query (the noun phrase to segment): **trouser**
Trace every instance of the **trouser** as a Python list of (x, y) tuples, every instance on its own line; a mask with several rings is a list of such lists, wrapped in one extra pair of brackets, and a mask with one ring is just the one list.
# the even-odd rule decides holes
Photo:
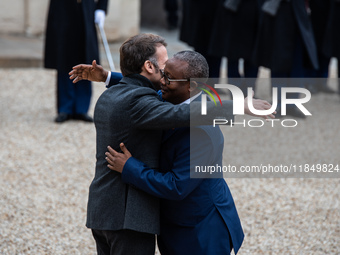
[[(304, 49), (304, 45), (301, 36), (297, 36), (295, 44), (291, 70), (284, 72), (273, 71), (273, 69), (271, 73), (272, 81), (272, 87), (277, 88), (278, 90), (278, 109), (281, 105), (281, 92), (282, 88), (289, 87), (298, 87), (302, 88), (305, 87), (303, 80), (299, 79), (292, 79), (295, 78), (304, 78), (306, 74), (306, 69), (304, 66), (304, 54), (303, 56)], [(299, 98), (300, 93), (289, 93), (286, 98), (293, 99)], [(294, 105), (287, 105), (288, 108)]]
[[(247, 61), (244, 61), (243, 67), (244, 71), (243, 77), (240, 73), (239, 70), (239, 60), (229, 60), (228, 58), (227, 71), (228, 79), (228, 83), (238, 86), (242, 91), (245, 96), (247, 96), (247, 88), (249, 87), (255, 90), (255, 84), (258, 73), (258, 67), (248, 63)], [(242, 78), (244, 77), (245, 79)]]
[(144, 233), (126, 229), (122, 230), (113, 231), (105, 230), (96, 230), (92, 229), (92, 233), (94, 238), (96, 242), (97, 252), (98, 255), (155, 255), (155, 234)]
[(87, 114), (89, 107), (91, 98), (92, 90), (90, 81), (84, 80), (80, 81), (75, 84), (70, 80), (67, 72), (62, 72), (58, 71), (57, 78), (57, 107), (58, 113), (77, 114)]
[(329, 75), (329, 67), (330, 59), (322, 56), (319, 56), (319, 68), (320, 69), (316, 70), (312, 68), (308, 68), (305, 75), (307, 78), (305, 84), (306, 82), (307, 88), (309, 84), (310, 85), (316, 86), (317, 89), (321, 89), (327, 87), (327, 79)]
[(195, 50), (204, 56), (208, 64), (209, 68), (209, 78), (219, 78), (220, 74), (220, 69), (222, 57), (218, 57), (209, 55), (207, 52), (207, 51), (206, 47), (196, 47)]

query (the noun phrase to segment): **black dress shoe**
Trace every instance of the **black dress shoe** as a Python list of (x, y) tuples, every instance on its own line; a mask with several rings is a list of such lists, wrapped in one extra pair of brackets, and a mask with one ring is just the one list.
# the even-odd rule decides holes
[(75, 114), (74, 117), (75, 120), (81, 120), (87, 122), (93, 122), (93, 118), (91, 117), (87, 114)]
[(55, 122), (58, 123), (62, 123), (70, 119), (70, 115), (66, 113), (59, 113), (57, 117), (55, 118)]

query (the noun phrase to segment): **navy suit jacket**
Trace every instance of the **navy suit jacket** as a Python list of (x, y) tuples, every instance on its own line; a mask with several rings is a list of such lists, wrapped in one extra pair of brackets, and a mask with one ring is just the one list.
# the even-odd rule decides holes
[(204, 126), (190, 128), (178, 128), (167, 131), (163, 136), (160, 154), (160, 171), (155, 171), (142, 162), (132, 157), (126, 162), (122, 174), (122, 180), (150, 194), (161, 198), (161, 233), (157, 240), (162, 254), (229, 254), (232, 246), (236, 254), (243, 242), (244, 236), (242, 228), (233, 199), (227, 184), (223, 178), (190, 178), (190, 171), (194, 171), (195, 166), (211, 166), (222, 165), (222, 155), (224, 143), (223, 135), (218, 127)]

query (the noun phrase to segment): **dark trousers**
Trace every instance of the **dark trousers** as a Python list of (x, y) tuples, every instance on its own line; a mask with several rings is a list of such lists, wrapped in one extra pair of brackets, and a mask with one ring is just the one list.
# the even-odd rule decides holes
[[(306, 69), (304, 66), (304, 45), (301, 36), (297, 36), (295, 44), (294, 52), (292, 62), (292, 66), (290, 71), (283, 72), (273, 71), (271, 72), (272, 82), (272, 87), (276, 87), (278, 90), (278, 109), (281, 105), (281, 89), (284, 87), (298, 87), (302, 88), (305, 87), (302, 80), (296, 79), (291, 78), (305, 78), (306, 73)], [(300, 94), (298, 93), (289, 93), (286, 97), (292, 99), (299, 98)], [(287, 105), (288, 108), (294, 105)]]
[(154, 255), (155, 251), (155, 235), (153, 234), (144, 233), (126, 229), (122, 230), (113, 231), (101, 230), (96, 230), (92, 229), (92, 233), (94, 238), (96, 242), (97, 252), (98, 255)]
[(222, 58), (220, 57), (211, 56), (202, 54), (206, 59), (209, 66), (209, 78), (219, 78), (220, 74), (220, 70), (221, 62)]
[(310, 68), (309, 67), (306, 71), (306, 77), (317, 78), (328, 78), (329, 72), (329, 67), (330, 59), (325, 57), (320, 57), (319, 60), (319, 69), (317, 70)]
[(90, 103), (92, 91), (91, 82), (86, 80), (83, 80), (74, 84), (72, 82), (69, 78), (68, 73), (60, 72), (58, 70), (57, 79), (57, 105), (58, 113), (77, 114), (86, 114), (88, 111)]
[[(248, 63), (247, 61), (244, 61), (244, 74), (242, 77), (239, 71), (239, 60), (230, 60), (228, 59), (227, 67), (228, 83), (238, 86), (242, 91), (245, 96), (247, 96), (247, 88), (250, 87), (254, 90), (255, 90), (255, 84), (258, 73), (258, 67)], [(242, 78), (246, 78), (247, 79), (242, 79)]]
[(209, 78), (219, 78), (220, 74), (220, 69), (222, 57), (218, 57), (209, 55), (207, 52), (206, 47), (196, 47), (195, 50), (204, 56), (208, 64), (209, 68)]
[(322, 56), (320, 56), (319, 59), (319, 68), (320, 69), (316, 70), (312, 68), (308, 68), (306, 71), (306, 75), (305, 76), (307, 77), (306, 81), (306, 85), (312, 85), (317, 87), (318, 88), (327, 87), (327, 79), (329, 75), (329, 67), (330, 59)]

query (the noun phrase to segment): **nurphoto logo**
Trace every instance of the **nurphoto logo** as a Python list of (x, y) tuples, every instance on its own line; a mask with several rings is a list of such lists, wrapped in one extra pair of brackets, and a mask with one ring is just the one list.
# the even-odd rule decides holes
[[(287, 104), (291, 104), (296, 106), (304, 115), (308, 116), (312, 115), (306, 108), (303, 104), (309, 102), (311, 98), (311, 94), (310, 91), (304, 88), (294, 87), (285, 87), (281, 89), (281, 115), (286, 115)], [(245, 97), (241, 89), (235, 85), (227, 84), (215, 84), (215, 88), (221, 89), (225, 89), (229, 90), (232, 95), (233, 101), (233, 115), (244, 115), (244, 107)], [(252, 101), (253, 99), (252, 95), (253, 91), (252, 88), (247, 88), (247, 95), (248, 105), (250, 112), (254, 114), (259, 116), (263, 116), (268, 115), (272, 113), (277, 109), (278, 103), (278, 89), (274, 87), (272, 89), (272, 105), (270, 109), (266, 110), (259, 110), (255, 109)], [(212, 125), (225, 125), (229, 123), (233, 125), (238, 124), (245, 126), (247, 124), (251, 127), (262, 127), (265, 122), (259, 119), (255, 119), (249, 120), (246, 124), (246, 121), (236, 123), (236, 122), (231, 123), (227, 120), (223, 119), (215, 119)], [(201, 108), (201, 115), (207, 115), (207, 95), (214, 101), (215, 105), (217, 105), (216, 101), (213, 95), (207, 89), (199, 88), (206, 93), (202, 93)], [(286, 119), (281, 121), (281, 125), (284, 127), (293, 127), (297, 126), (297, 121), (293, 119)], [(298, 98), (286, 98), (288, 93), (297, 93), (304, 94), (306, 97)], [(218, 98), (222, 106), (222, 102), (220, 97), (216, 90), (210, 86), (204, 83)], [(271, 122), (273, 128), (275, 122), (280, 121), (277, 119), (266, 120)]]

